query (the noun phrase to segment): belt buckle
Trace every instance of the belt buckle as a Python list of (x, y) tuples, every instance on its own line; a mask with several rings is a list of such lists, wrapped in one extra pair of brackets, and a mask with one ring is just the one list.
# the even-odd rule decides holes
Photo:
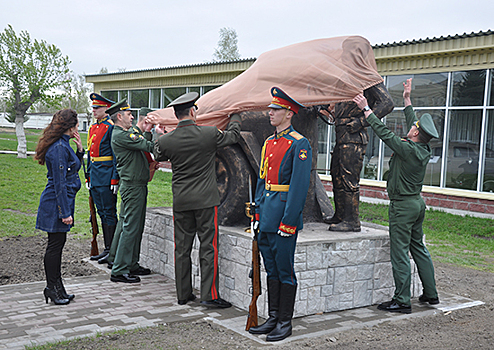
[(268, 191), (271, 190), (271, 184), (267, 184), (266, 187), (266, 188)]

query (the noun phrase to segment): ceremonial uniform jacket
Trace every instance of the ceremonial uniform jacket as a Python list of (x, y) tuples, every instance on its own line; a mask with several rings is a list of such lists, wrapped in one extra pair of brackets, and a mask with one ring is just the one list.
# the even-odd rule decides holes
[(112, 135), (112, 148), (116, 158), (117, 164), (117, 169), (122, 184), (132, 185), (133, 184), (147, 184), (150, 178), (149, 163), (147, 158), (144, 152), (152, 152), (154, 144), (151, 140), (153, 136), (148, 132), (142, 133), (138, 127), (132, 127), (126, 131), (118, 125), (114, 127)]
[(87, 169), (92, 187), (116, 185), (119, 181), (119, 176), (116, 167), (116, 161), (111, 146), (111, 140), (113, 129), (113, 123), (108, 115), (91, 125), (88, 136), (88, 165)]
[[(390, 159), (389, 164), (390, 168), (387, 183), (387, 189), (390, 200), (399, 199), (408, 196), (419, 195), (422, 189), (426, 168), (431, 156), (431, 149), (429, 144), (413, 142), (407, 139), (398, 137), (391, 131), (372, 113), (367, 120), (380, 139), (394, 151)], [(416, 120), (418, 120), (411, 106), (407, 106), (404, 111), (408, 131)]]
[(155, 146), (154, 153), (156, 161), (171, 161), (173, 175), (172, 179), (173, 207), (174, 211), (184, 211), (202, 209), (218, 206), (220, 201), (216, 178), (215, 162), (217, 149), (236, 143), (240, 139), (241, 121), (240, 116), (233, 114), (226, 131), (222, 131), (212, 126), (198, 126), (193, 120), (185, 119), (180, 121), (176, 129), (160, 137)]
[(276, 232), (281, 231), (292, 234), (303, 228), (303, 210), (310, 182), (310, 176), (312, 160), (312, 151), (308, 140), (297, 132), (291, 126), (283, 131), (267, 138), (262, 148), (261, 161), (255, 201), (257, 207), (255, 212), (259, 214), (260, 230), (264, 232)]
[(61, 219), (74, 215), (74, 211), (75, 197), (81, 186), (79, 175), (79, 170), (81, 166), (81, 161), (84, 153), (74, 153), (69, 144), (69, 135), (63, 135), (49, 147), (45, 156), (45, 163), (47, 167), (47, 176), (48, 182), (44, 190), (41, 194), (36, 223), (36, 228), (50, 233), (61, 232), (68, 232), (72, 226), (63, 223)]

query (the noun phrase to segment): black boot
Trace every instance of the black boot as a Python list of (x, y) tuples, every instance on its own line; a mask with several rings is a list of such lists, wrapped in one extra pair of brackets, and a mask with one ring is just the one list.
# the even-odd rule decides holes
[(51, 287), (46, 287), (44, 290), (45, 302), (48, 303), (48, 297), (52, 301), (57, 305), (64, 305), (69, 304), (70, 300), (62, 297), (60, 293), (60, 290), (56, 287), (58, 286), (55, 286)]
[(282, 283), (280, 289), (280, 298), (279, 315), (279, 319), (277, 323), (275, 328), (266, 336), (266, 341), (278, 341), (282, 340), (286, 338), (292, 334), (292, 326), (291, 321), (293, 316), (295, 300), (297, 285), (286, 284)]
[(328, 220), (324, 220), (324, 222), (331, 225), (332, 224), (337, 224), (343, 221), (345, 208), (344, 205), (343, 198), (344, 200), (344, 193), (343, 189), (333, 189), (333, 195), (335, 211), (333, 217), (332, 217)]
[(328, 229), (332, 231), (349, 232), (361, 232), (361, 224), (359, 218), (359, 191), (353, 192), (347, 192), (343, 191), (343, 195), (344, 199), (343, 201), (345, 208), (345, 214), (344, 218), (342, 222), (336, 224), (332, 224)]
[(63, 282), (61, 278), (60, 277), (57, 281), (57, 287), (60, 292), (60, 294), (63, 299), (67, 299), (70, 301), (74, 299), (76, 295), (72, 294), (67, 294), (67, 293), (63, 284)]
[(249, 328), (249, 333), (254, 334), (267, 334), (271, 332), (275, 328), (278, 321), (279, 307), (280, 285), (280, 281), (276, 279), (268, 279), (267, 283), (268, 291), (268, 306), (269, 310), (268, 313), (269, 317), (264, 324)]
[(116, 227), (116, 225), (114, 225), (102, 224), (103, 230), (103, 234), (105, 246), (104, 252), (101, 254), (105, 254), (100, 258), (98, 259), (98, 263), (101, 264), (106, 264), (109, 262), (108, 259)]

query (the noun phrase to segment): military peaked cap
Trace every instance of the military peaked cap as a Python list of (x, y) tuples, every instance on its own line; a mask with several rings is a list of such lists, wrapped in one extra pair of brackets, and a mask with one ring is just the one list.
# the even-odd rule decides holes
[(129, 109), (130, 109), (130, 105), (128, 104), (126, 99), (124, 99), (114, 104), (104, 112), (108, 113), (107, 114), (111, 115), (117, 112), (122, 111)]
[(277, 87), (271, 87), (271, 94), (273, 98), (271, 104), (267, 107), (271, 108), (280, 109), (282, 108), (293, 111), (294, 113), (298, 113), (299, 109), (306, 107), (287, 95), (284, 91)]
[(90, 98), (92, 101), (92, 107), (97, 107), (95, 108), (102, 107), (109, 107), (114, 104), (115, 104), (115, 102), (100, 95), (96, 93), (92, 93), (90, 94)]
[(195, 101), (198, 99), (199, 95), (197, 92), (190, 92), (180, 96), (173, 101), (167, 106), (170, 107), (174, 107), (175, 110), (180, 110), (189, 108), (195, 105)]
[(420, 120), (415, 123), (416, 127), (420, 130), (418, 131), (423, 130), (426, 134), (434, 138), (439, 138), (439, 135), (435, 126), (432, 118), (430, 114), (426, 113), (421, 116)]

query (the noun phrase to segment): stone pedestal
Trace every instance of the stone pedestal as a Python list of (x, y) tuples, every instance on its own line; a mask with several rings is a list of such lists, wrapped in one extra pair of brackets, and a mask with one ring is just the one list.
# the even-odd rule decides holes
[[(387, 227), (363, 223), (362, 232), (356, 233), (335, 233), (327, 230), (328, 225), (319, 223), (308, 223), (299, 234), (295, 256), (295, 270), (297, 274), (298, 286), (295, 308), (295, 317), (367, 306), (389, 300), (393, 295), (394, 287), (389, 252), (389, 237)], [(247, 310), (251, 299), (250, 290), (251, 281), (248, 277), (251, 266), (252, 252), (252, 236), (241, 228), (233, 227), (220, 227), (220, 248), (219, 252), (220, 274), (219, 288), (221, 297), (241, 309)], [(145, 231), (143, 236), (140, 263), (154, 271), (174, 280), (174, 242), (172, 212), (171, 208), (148, 208)], [(193, 287), (200, 291), (199, 242), (196, 236), (192, 253), (192, 261)], [(262, 267), (261, 272), (262, 295), (258, 298), (258, 315), (267, 318), (267, 307), (266, 274)], [(422, 288), (414, 262), (411, 259), (412, 275), (411, 297), (421, 295)]]

